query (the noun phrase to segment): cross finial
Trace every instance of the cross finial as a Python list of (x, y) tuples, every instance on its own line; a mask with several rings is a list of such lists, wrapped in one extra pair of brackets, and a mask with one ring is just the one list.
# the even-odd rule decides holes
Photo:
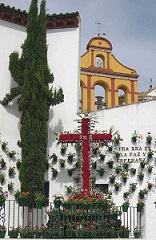
[(98, 21), (99, 22), (94, 23), (98, 25), (98, 36), (100, 36), (99, 27), (99, 26), (103, 24), (101, 23)]

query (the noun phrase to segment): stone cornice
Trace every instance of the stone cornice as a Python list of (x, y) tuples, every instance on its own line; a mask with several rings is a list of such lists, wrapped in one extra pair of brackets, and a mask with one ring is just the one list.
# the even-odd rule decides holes
[[(64, 14), (60, 13), (60, 14), (47, 15), (47, 29), (53, 29), (72, 28), (77, 28), (79, 25), (80, 18), (78, 12), (74, 12), (76, 13), (68, 13)], [(26, 27), (27, 22), (28, 18), (28, 14), (26, 11), (22, 11), (19, 9), (12, 8), (9, 6), (5, 6), (4, 4), (0, 4), (0, 19), (15, 24), (25, 27)]]
[(93, 71), (95, 72), (88, 70), (90, 69), (81, 68), (81, 74), (84, 75), (88, 75), (99, 76), (104, 77), (118, 79), (116, 78), (120, 79), (129, 80), (137, 81), (137, 79), (139, 76), (140, 75), (126, 74), (120, 73), (108, 71), (109, 72), (104, 71), (106, 72), (97, 72)]

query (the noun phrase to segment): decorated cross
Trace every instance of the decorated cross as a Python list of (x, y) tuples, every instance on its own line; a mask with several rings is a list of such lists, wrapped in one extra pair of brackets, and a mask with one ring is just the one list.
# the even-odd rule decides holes
[(90, 128), (90, 123), (91, 119), (89, 118), (82, 118), (81, 129), (81, 133), (74, 133), (60, 134), (59, 138), (59, 142), (62, 143), (82, 143), (82, 158), (83, 162), (82, 164), (82, 168), (83, 190), (84, 191), (89, 195), (91, 190), (90, 177), (91, 173), (90, 172), (90, 156), (91, 156), (90, 152), (91, 146), (90, 146), (92, 142), (96, 142), (107, 141), (111, 140), (112, 136), (111, 134), (101, 133), (92, 134)]

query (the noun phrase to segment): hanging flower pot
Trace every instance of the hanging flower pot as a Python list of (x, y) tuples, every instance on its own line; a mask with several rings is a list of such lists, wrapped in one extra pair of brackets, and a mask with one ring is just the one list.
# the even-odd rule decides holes
[(136, 143), (137, 139), (137, 137), (135, 136), (132, 137), (132, 142)]
[(73, 172), (73, 171), (77, 170), (75, 168), (72, 168), (67, 170), (68, 171), (68, 175), (71, 176), (72, 176)]
[(42, 209), (44, 202), (41, 200), (36, 200), (36, 208), (38, 209)]
[(120, 153), (119, 152), (115, 152), (115, 156), (117, 160), (118, 159), (120, 158)]
[(53, 168), (51, 168), (52, 173), (52, 177), (56, 178), (58, 174), (58, 173), (57, 169)]
[(100, 160), (103, 161), (105, 160), (105, 155), (104, 154), (100, 154)]
[(129, 203), (128, 199), (127, 201), (126, 201), (122, 204), (122, 208), (123, 212), (127, 212), (130, 204)]
[(5, 173), (1, 172), (0, 175), (0, 183), (3, 184), (5, 180)]
[(2, 142), (1, 145), (2, 150), (4, 151), (5, 150), (8, 143), (9, 142)]
[(147, 144), (151, 144), (152, 139), (152, 135), (151, 137), (150, 132), (148, 132), (148, 134), (146, 138), (146, 140)]
[(115, 182), (114, 185), (116, 191), (119, 191), (122, 185), (121, 183)]
[(52, 162), (55, 163), (56, 163), (58, 158), (56, 154), (54, 152), (50, 157), (51, 160), (52, 158)]
[(151, 151), (149, 151), (147, 155), (149, 160), (150, 159), (151, 159), (154, 153)]
[(137, 183), (130, 183), (130, 187), (132, 192), (134, 192), (136, 189)]
[(8, 183), (8, 189), (9, 191), (13, 189), (14, 183), (12, 181)]
[(96, 160), (95, 162), (92, 162), (92, 168), (95, 169), (96, 169), (97, 164)]
[(147, 168), (149, 173), (151, 173), (153, 168), (152, 164), (151, 166), (150, 164)]
[(70, 153), (68, 155), (68, 162), (70, 163), (74, 162), (73, 161), (74, 154)]
[(20, 170), (21, 166), (21, 160), (17, 160), (16, 164), (17, 170)]
[(134, 176), (136, 173), (136, 169), (135, 168), (131, 168), (130, 171)]
[(146, 193), (147, 195), (148, 191), (145, 189), (144, 189), (139, 191), (139, 195), (140, 199), (144, 199)]
[(110, 182), (113, 184), (115, 182), (116, 176), (117, 175), (112, 174), (109, 178)]
[(97, 146), (93, 146), (92, 149), (93, 154), (96, 155), (98, 153), (99, 147)]
[(60, 167), (63, 168), (65, 167), (65, 160), (63, 159), (59, 159)]
[(100, 167), (100, 169), (96, 170), (99, 174), (101, 176), (103, 176), (106, 171), (105, 170), (105, 169)]
[(137, 212), (142, 212), (143, 208), (144, 208), (145, 204), (143, 201), (139, 200), (137, 204)]
[(141, 160), (140, 163), (141, 168), (144, 168), (146, 164), (145, 160)]
[(129, 167), (129, 163), (128, 162), (124, 162), (122, 165), (122, 167), (125, 168), (123, 169), (127, 171)]
[(16, 152), (14, 150), (9, 152), (8, 151), (8, 155), (11, 159), (12, 158), (15, 156)]
[(62, 144), (61, 149), (62, 150), (60, 150), (62, 155), (64, 155), (66, 153), (67, 147), (66, 145)]
[(113, 160), (109, 160), (107, 163), (107, 164), (111, 170), (113, 167), (114, 161)]
[(127, 172), (121, 172), (121, 177), (124, 183), (126, 183), (128, 178), (128, 176)]
[(138, 177), (140, 181), (143, 181), (144, 177), (144, 174), (141, 170), (138, 174)]
[(3, 169), (6, 165), (6, 163), (3, 158), (0, 160), (1, 169), (2, 168)]
[(119, 174), (120, 173), (122, 169), (121, 166), (117, 166), (115, 170), (116, 174)]
[(8, 171), (8, 173), (9, 177), (13, 176), (15, 173), (15, 167), (10, 167)]

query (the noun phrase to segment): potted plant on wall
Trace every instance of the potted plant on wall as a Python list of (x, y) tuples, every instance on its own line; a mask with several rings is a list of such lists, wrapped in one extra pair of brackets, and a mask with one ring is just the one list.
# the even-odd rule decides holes
[(50, 156), (50, 160), (51, 158), (53, 163), (57, 163), (57, 159), (58, 159), (57, 155), (54, 153)]
[(68, 171), (68, 175), (71, 176), (72, 176), (73, 172), (77, 169), (75, 167), (67, 170)]
[(151, 149), (150, 147), (149, 150), (147, 154), (148, 159), (151, 159), (154, 154), (154, 153)]
[(137, 142), (137, 140), (142, 138), (141, 134), (139, 133), (135, 130), (132, 135), (132, 142), (135, 143)]
[(154, 166), (150, 165), (148, 165), (147, 168), (148, 172), (151, 173)]
[(123, 171), (121, 173), (121, 177), (124, 183), (126, 183), (128, 178), (128, 173)]
[(130, 171), (134, 176), (136, 173), (136, 168), (131, 168)]
[(92, 148), (92, 153), (95, 155), (98, 153), (99, 147), (98, 145), (93, 145)]
[(16, 227), (11, 227), (9, 230), (9, 237), (12, 238), (18, 238), (19, 233), (20, 229), (20, 227), (14, 228)]
[(52, 177), (56, 178), (58, 174), (58, 170), (52, 167), (51, 166)]
[(21, 164), (22, 163), (20, 159), (18, 159), (16, 163), (17, 170), (20, 170)]
[(100, 160), (103, 161), (105, 160), (105, 155), (101, 153), (100, 156)]
[(113, 143), (114, 141), (115, 145), (117, 145), (121, 142), (119, 141), (123, 141), (123, 140), (120, 135), (121, 134), (117, 133), (113, 140)]
[(6, 163), (3, 158), (1, 158), (0, 163), (2, 170), (6, 165)]
[(8, 189), (9, 191), (13, 190), (14, 184), (12, 181), (8, 183)]
[(12, 151), (9, 151), (8, 154), (9, 157), (12, 158), (15, 156), (16, 153), (13, 149)]
[(35, 198), (36, 206), (37, 209), (42, 209), (43, 206), (45, 201), (45, 195), (43, 193), (39, 192), (35, 194)]
[(10, 177), (14, 176), (15, 172), (15, 167), (10, 166), (8, 172), (9, 177)]
[(143, 158), (140, 162), (140, 165), (142, 169), (144, 168), (147, 163)]
[(142, 234), (142, 227), (135, 227), (133, 231), (133, 234), (135, 238), (141, 238)]
[(98, 175), (103, 176), (104, 174), (105, 172), (106, 174), (105, 168), (100, 167), (98, 170), (95, 170), (100, 174)]
[(71, 164), (73, 161), (74, 157), (74, 153), (68, 153), (68, 162)]
[(114, 185), (116, 191), (119, 191), (122, 186), (122, 184), (117, 182), (115, 182)]
[(107, 164), (111, 170), (113, 167), (114, 161), (110, 159), (111, 160), (108, 160)]
[(129, 167), (130, 164), (127, 162), (123, 162), (122, 165), (123, 169), (127, 171)]
[(130, 183), (130, 188), (133, 193), (136, 189), (137, 183)]
[(111, 177), (110, 175), (109, 179), (112, 184), (115, 182), (116, 176), (115, 174), (111, 174)]
[(140, 181), (143, 181), (144, 177), (144, 173), (141, 171), (138, 172), (138, 177)]
[(4, 238), (6, 233), (6, 227), (4, 225), (0, 225), (0, 238)]
[(4, 141), (5, 142), (1, 142), (1, 147), (3, 151), (6, 150), (6, 149), (8, 142)]
[(148, 194), (148, 192), (146, 188), (144, 189), (143, 189), (139, 191), (139, 195), (140, 199), (144, 199), (145, 194)]
[(126, 199), (124, 203), (122, 204), (122, 208), (123, 212), (127, 212), (130, 204), (129, 201), (129, 199)]
[(0, 172), (0, 183), (3, 184), (5, 180), (5, 173), (4, 172)]
[(121, 165), (117, 165), (119, 166), (116, 166), (115, 170), (116, 174), (119, 174), (122, 170), (122, 169)]
[(148, 183), (148, 189), (151, 190), (154, 185), (153, 183), (149, 182)]
[(126, 199), (130, 196), (131, 192), (128, 191), (123, 193), (123, 197)]
[(146, 138), (146, 140), (147, 144), (151, 144), (152, 138), (151, 134), (150, 133), (149, 131)]
[(137, 204), (137, 212), (142, 212), (143, 208), (144, 208), (145, 204), (143, 201), (139, 200)]
[(59, 159), (59, 161), (61, 168), (64, 168), (65, 166), (65, 160), (63, 159)]
[(67, 148), (67, 146), (65, 144), (62, 144), (60, 151), (63, 156), (66, 152)]
[(8, 196), (8, 192), (6, 190), (4, 193), (2, 187), (0, 187), (0, 207), (2, 207), (2, 205), (3, 205), (5, 201)]

